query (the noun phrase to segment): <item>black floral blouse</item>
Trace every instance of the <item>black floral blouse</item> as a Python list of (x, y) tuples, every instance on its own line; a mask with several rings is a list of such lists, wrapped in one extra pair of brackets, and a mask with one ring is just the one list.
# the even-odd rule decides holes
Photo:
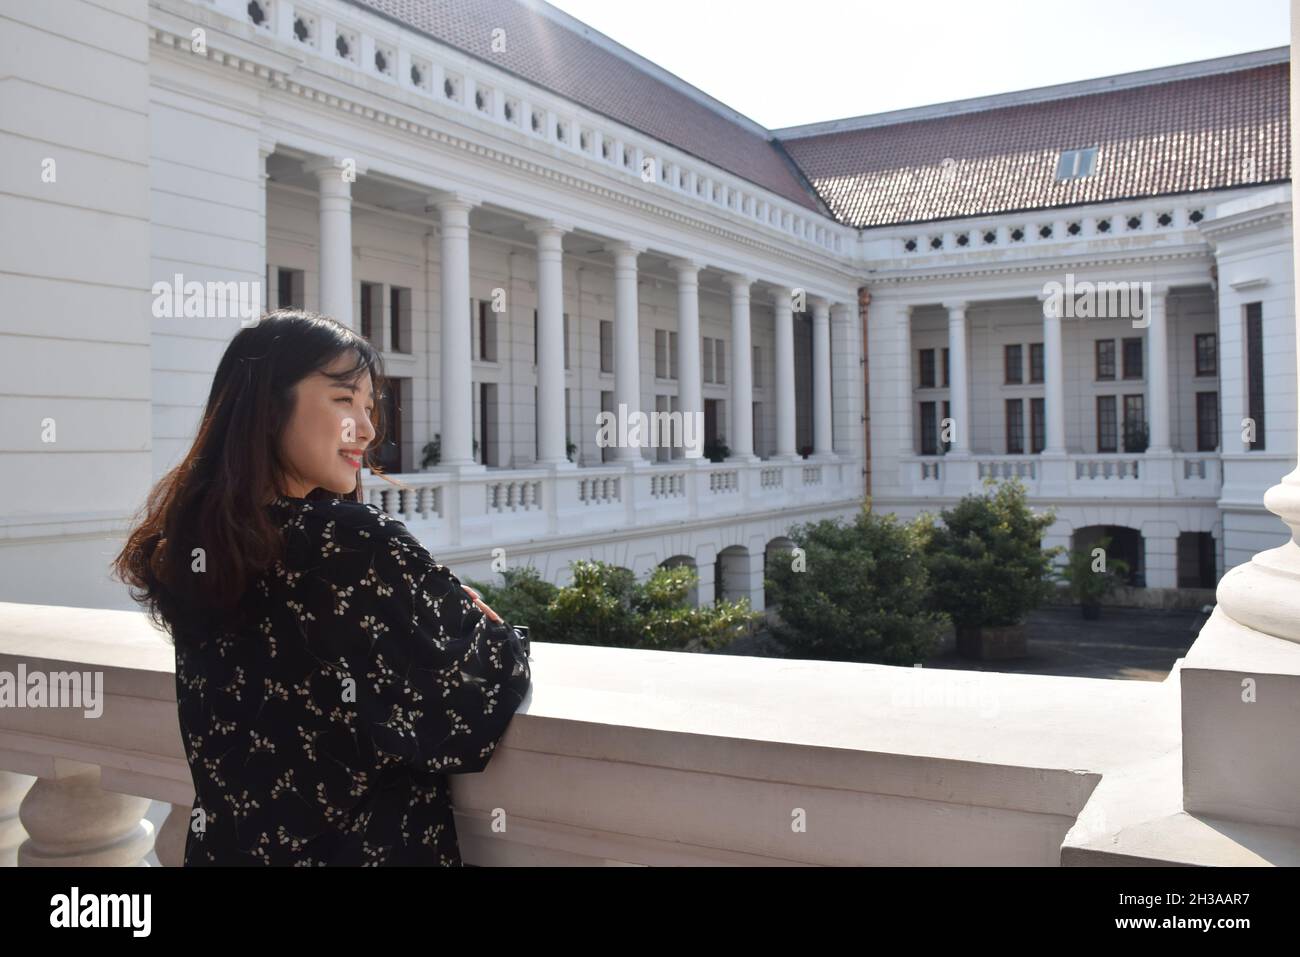
[(493, 622), (472, 602), (453, 573), (435, 560), (402, 523), (374, 506), (355, 502), (279, 497), (269, 506), (285, 537), (286, 557), (256, 581), (245, 600), (245, 630), (199, 629), (176, 641), (176, 684), (180, 727), (196, 792), (185, 850), (185, 865), (461, 865), (446, 773), (482, 772), (531, 685), (526, 649), (510, 624)]

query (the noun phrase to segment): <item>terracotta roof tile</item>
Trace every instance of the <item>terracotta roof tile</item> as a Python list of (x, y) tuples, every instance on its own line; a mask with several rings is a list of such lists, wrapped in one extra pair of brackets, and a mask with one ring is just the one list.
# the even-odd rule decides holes
[[(366, 8), (684, 151), (807, 208), (821, 210), (815, 194), (774, 139), (715, 110), (573, 30), (515, 0), (350, 0), (354, 5)], [(505, 52), (492, 51), (492, 30), (504, 28), (507, 42)]]
[[(1225, 73), (1174, 80), (1155, 84), (848, 131), (782, 139), (783, 144), (842, 222), (863, 228), (1284, 181), (1290, 179), (1289, 63), (1278, 63)], [(1097, 146), (1094, 175), (1070, 181), (1054, 178), (1060, 150)]]

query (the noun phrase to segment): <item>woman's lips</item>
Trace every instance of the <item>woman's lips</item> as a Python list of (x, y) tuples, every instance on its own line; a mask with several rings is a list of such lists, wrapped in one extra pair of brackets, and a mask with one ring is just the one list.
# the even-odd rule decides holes
[(345, 458), (354, 469), (359, 469), (362, 463), (360, 457), (340, 450), (340, 455)]

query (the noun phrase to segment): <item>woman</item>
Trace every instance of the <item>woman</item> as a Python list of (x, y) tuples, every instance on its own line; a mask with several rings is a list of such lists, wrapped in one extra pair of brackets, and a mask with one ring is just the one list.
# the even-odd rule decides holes
[(329, 317), (282, 309), (235, 334), (218, 366), (194, 446), (156, 486), (113, 568), (174, 642), (179, 723), (196, 793), (185, 851), (185, 865), (461, 865), (446, 774), (482, 771), (531, 685), (529, 662), (516, 632), (420, 544), (401, 522), (361, 500), (358, 470), (381, 430), (376, 399), (383, 377), (380, 357), (368, 342)]

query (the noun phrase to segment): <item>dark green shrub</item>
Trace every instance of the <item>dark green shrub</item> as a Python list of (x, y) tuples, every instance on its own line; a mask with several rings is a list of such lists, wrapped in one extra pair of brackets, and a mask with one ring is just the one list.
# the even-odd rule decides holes
[(850, 525), (839, 518), (794, 526), (788, 536), (803, 555), (787, 550), (773, 554), (767, 565), (768, 600), (776, 607), (780, 620), (771, 630), (791, 657), (911, 665), (932, 655), (947, 624), (942, 616), (926, 606), (928, 585), (923, 543), (913, 525), (900, 523), (894, 515), (877, 515), (864, 506)]
[(1061, 549), (1044, 550), (1041, 545), (1042, 536), (1054, 520), (1054, 512), (1036, 513), (1028, 507), (1025, 486), (1015, 479), (1001, 483), (987, 482), (985, 493), (967, 495), (951, 508), (941, 511), (939, 525), (928, 516), (923, 516), (933, 606), (948, 615), (958, 629), (1014, 625), (1022, 622), (1028, 612), (1042, 605), (1053, 593), (1052, 559)]

